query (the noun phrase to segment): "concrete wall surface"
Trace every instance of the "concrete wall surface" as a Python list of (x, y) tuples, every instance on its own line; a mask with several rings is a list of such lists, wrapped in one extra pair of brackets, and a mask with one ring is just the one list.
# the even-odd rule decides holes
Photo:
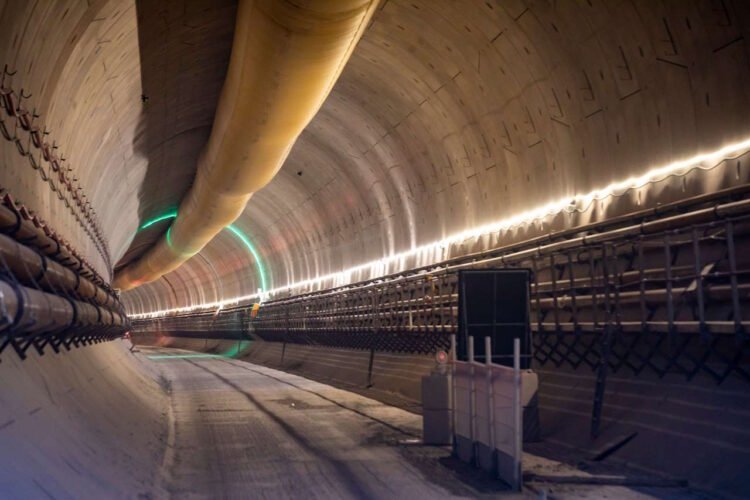
[(401, 406), (408, 405), (412, 410), (421, 411), (421, 378), (433, 369), (435, 362), (433, 356), (386, 353), (380, 352), (374, 353), (372, 367), (370, 371), (370, 351), (343, 349), (325, 349), (320, 347), (257, 341), (241, 344), (239, 350), (237, 341), (144, 335), (134, 336), (134, 341), (139, 345), (179, 348), (221, 355), (228, 355), (251, 362), (303, 375), (316, 380), (325, 381), (357, 390), (367, 390), (375, 399), (388, 399), (391, 394)]
[[(237, 237), (226, 230), (186, 265), (163, 278), (123, 295), (131, 313), (214, 301), (254, 293), (261, 285), (261, 266), (271, 288), (334, 273), (560, 200), (587, 193), (676, 161), (750, 138), (748, 41), (750, 7), (744, 0), (705, 1), (653, 0), (540, 2), (529, 0), (390, 0), (382, 3), (325, 104), (297, 141), (281, 171), (267, 187), (254, 196), (235, 225), (256, 245), (259, 263)], [(609, 197), (577, 213), (451, 245), (443, 254), (457, 256), (525, 239), (550, 230), (579, 225), (748, 182), (747, 156), (658, 182), (619, 196)], [(177, 205), (184, 183), (164, 181), (157, 195), (141, 196), (142, 216), (151, 218)], [(183, 180), (175, 174), (195, 168), (186, 154), (179, 162), (150, 163), (146, 176)], [(153, 132), (152, 123), (175, 123), (173, 137), (183, 130), (180, 109), (193, 111), (191, 99), (164, 108), (170, 119), (145, 120), (146, 131)], [(167, 231), (167, 222), (137, 234), (129, 253), (136, 253)], [(182, 64), (208, 64), (193, 56), (195, 45), (184, 45), (173, 54)], [(166, 19), (178, 21), (181, 13), (206, 0), (185, 0), (185, 9), (170, 1)], [(392, 265), (390, 272), (431, 260), (427, 253)], [(185, 19), (207, 31), (217, 26), (208, 10), (206, 19)], [(144, 168), (133, 160), (123, 166), (137, 180)], [(112, 253), (122, 254), (124, 238), (118, 233)], [(142, 42), (141, 58), (159, 48)], [(162, 16), (145, 16), (137, 28), (148, 30), (147, 20)], [(168, 38), (182, 37), (175, 21)], [(156, 94), (147, 106), (160, 106), (162, 98)], [(142, 69), (144, 82), (151, 72), (147, 63)], [(144, 194), (154, 189), (146, 182)], [(364, 271), (355, 280), (370, 277)]]
[[(284, 167), (268, 187), (255, 195), (235, 225), (256, 248), (259, 262), (237, 236), (226, 230), (185, 266), (124, 296), (131, 313), (196, 304), (257, 292), (263, 268), (270, 288), (353, 267), (572, 196), (583, 194), (672, 162), (750, 138), (748, 40), (750, 12), (747, 1), (578, 1), (390, 0), (382, 3), (327, 101), (294, 146)], [(196, 161), (209, 134), (232, 42), (236, 4), (235, 0), (113, 0), (90, 2), (62, 0), (40, 2), (0, 1), (0, 65), (15, 73), (3, 80), (29, 112), (36, 111), (34, 126), (49, 132), (45, 137), (94, 208), (113, 267), (135, 258), (167, 232), (168, 220), (139, 231), (140, 227), (175, 209), (194, 178)], [(609, 197), (574, 216), (558, 217), (541, 231), (581, 224), (748, 182), (747, 157), (740, 157), (679, 177), (671, 177), (618, 197)], [(0, 178), (3, 187), (75, 246), (106, 277), (107, 263), (71, 212), (11, 139), (0, 138)], [(453, 245), (446, 253), (455, 256), (536, 235), (541, 227), (533, 224)], [(15, 121), (3, 110), (0, 117), (13, 133)], [(20, 145), (27, 146), (28, 132), (19, 132)]]
[(630, 441), (605, 460), (633, 464), (648, 470), (665, 472), (689, 481), (691, 485), (746, 498), (750, 495), (750, 484), (747, 480), (747, 472), (750, 468), (750, 433), (747, 429), (747, 417), (750, 413), (750, 393), (742, 380), (729, 380), (720, 386), (709, 380), (702, 380), (699, 375), (688, 384), (683, 377), (633, 377), (622, 374), (610, 374), (605, 392), (601, 436), (593, 441), (589, 435), (595, 380), (594, 374), (588, 370), (543, 369), (539, 371), (540, 377), (539, 405), (543, 438), (586, 450), (589, 459), (633, 435)]
[(133, 498), (142, 493), (161, 494), (159, 476), (165, 442), (167, 397), (150, 365), (127, 351), (130, 343), (115, 341), (55, 354), (50, 352), (41, 357), (32, 352), (24, 362), (10, 353), (3, 356), (0, 366), (0, 453), (0, 498), (55, 498), (60, 499)]

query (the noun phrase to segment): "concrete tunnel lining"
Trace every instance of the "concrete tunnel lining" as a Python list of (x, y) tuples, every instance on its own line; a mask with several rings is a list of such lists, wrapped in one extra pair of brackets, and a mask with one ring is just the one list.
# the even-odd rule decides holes
[(0, 392), (0, 425), (4, 452), (1, 459), (0, 488), (5, 498), (40, 498), (46, 495), (61, 495), (65, 498), (95, 498), (132, 496), (138, 492), (159, 491), (159, 463), (162, 455), (165, 430), (163, 412), (167, 402), (166, 394), (156, 381), (157, 377), (153, 366), (129, 355), (125, 343), (114, 342), (66, 352), (63, 359), (33, 355), (25, 361), (5, 356), (0, 366), (0, 378), (6, 383), (13, 380), (13, 389)]
[[(747, 89), (740, 84), (746, 71), (744, 41), (746, 14), (739, 4), (730, 4), (725, 13), (704, 12), (702, 4), (686, 4), (672, 10), (650, 2), (585, 5), (562, 4), (555, 9), (521, 4), (478, 4), (477, 11), (440, 3), (388, 2), (382, 6), (327, 103), (299, 140), (280, 176), (249, 205), (237, 225), (258, 244), (275, 287), (357, 265), (511, 213), (516, 213), (568, 194), (581, 193), (671, 161), (718, 148), (747, 137)], [(124, 264), (143, 251), (167, 227), (133, 237), (139, 224), (175, 207), (189, 185), (192, 166), (207, 133), (228, 57), (232, 28), (233, 3), (174, 2), (160, 5), (101, 2), (96, 12), (54, 4), (35, 9), (6, 7), (2, 22), (18, 46), (6, 45), (4, 58), (14, 70), (13, 87), (25, 87), (98, 212), (115, 262), (132, 246)], [(255, 292), (259, 284), (227, 262), (246, 262), (241, 246), (204, 250), (223, 284), (219, 287), (197, 258), (183, 271), (230, 297)], [(34, 200), (37, 182), (9, 148), (3, 148), (5, 165), (15, 165), (6, 186), (21, 201)], [(200, 298), (187, 290), (195, 278), (174, 277), (175, 294), (158, 293), (163, 303), (143, 306), (141, 311), (186, 305)], [(50, 201), (31, 206), (71, 239), (89, 245), (62, 216), (50, 213)], [(42, 22), (52, 15), (63, 18), (54, 28)], [(171, 27), (165, 36), (158, 18)], [(721, 183), (707, 179), (697, 187)], [(113, 105), (100, 107), (105, 96)], [(104, 140), (92, 140), (102, 129)], [(72, 109), (53, 104), (73, 103)], [(127, 113), (113, 120), (111, 113)]]
[[(727, 0), (718, 8), (708, 2), (643, 1), (535, 3), (522, 0), (462, 3), (424, 0), (384, 0), (328, 100), (301, 136), (277, 178), (253, 198), (236, 224), (258, 249), (272, 288), (339, 272), (564, 198), (587, 192), (665, 164), (750, 139), (748, 39), (750, 9), (741, 0)], [(139, 232), (144, 222), (175, 209), (191, 185), (198, 156), (208, 136), (231, 47), (236, 2), (229, 0), (124, 0), (31, 2), (0, 1), (0, 63), (16, 73), (3, 79), (3, 86), (30, 95), (23, 105), (39, 114), (36, 124), (46, 128), (95, 210), (114, 268), (135, 260), (169, 228), (167, 220)], [(50, 469), (50, 485), (64, 480), (62, 465), (43, 450), (71, 449), (78, 469), (87, 468), (101, 481), (71, 495), (100, 495), (107, 481), (124, 493), (152, 480), (154, 472), (134, 462), (143, 454), (156, 454), (147, 438), (161, 436), (164, 397), (147, 366), (125, 352), (117, 342), (24, 361), (3, 355), (1, 377), (24, 385), (0, 389), (0, 432), (14, 432), (20, 462), (5, 464), (3, 482), (31, 470)], [(256, 260), (235, 236), (225, 230), (197, 256), (162, 279), (121, 296), (130, 314), (141, 314), (253, 295), (261, 287)], [(672, 177), (604, 203), (571, 219), (560, 218), (452, 245), (446, 255), (452, 257), (524, 240), (549, 230), (573, 227), (709, 192), (749, 183), (747, 152), (738, 151), (712, 168)], [(12, 144), (0, 136), (0, 186), (41, 217), (80, 252), (103, 277), (113, 272), (90, 238)], [(85, 444), (104, 439), (101, 445), (132, 467), (132, 477), (113, 476)], [(44, 427), (69, 429), (35, 445), (23, 440)], [(123, 414), (138, 432), (119, 425)]]
[[(278, 177), (250, 203), (237, 225), (256, 242), (275, 287), (339, 271), (564, 197), (585, 192), (668, 163), (746, 139), (748, 132), (743, 110), (748, 99), (747, 90), (731, 82), (742, 80), (742, 43), (713, 52), (707, 47), (720, 46), (721, 35), (708, 17), (699, 30), (700, 6), (684, 6), (684, 12), (663, 12), (651, 2), (628, 2), (590, 7), (561, 4), (556, 11), (542, 7), (478, 6), (482, 16), (440, 3), (388, 2), (381, 8), (323, 109), (303, 134)], [(217, 266), (225, 296), (240, 296), (257, 291), (257, 280), (224, 269), (223, 248), (203, 251)], [(680, 20), (672, 35), (680, 53), (670, 59), (661, 33)], [(691, 191), (722, 184), (720, 173), (690, 182)], [(140, 312), (195, 304), (183, 294), (175, 304), (144, 305)], [(666, 188), (656, 186), (650, 195), (643, 193), (642, 205), (654, 205)], [(631, 201), (592, 217), (608, 217), (631, 208)], [(738, 7), (732, 26), (741, 33), (744, 13)], [(238, 260), (242, 249), (238, 245), (231, 254)], [(214, 279), (202, 274), (202, 283)]]

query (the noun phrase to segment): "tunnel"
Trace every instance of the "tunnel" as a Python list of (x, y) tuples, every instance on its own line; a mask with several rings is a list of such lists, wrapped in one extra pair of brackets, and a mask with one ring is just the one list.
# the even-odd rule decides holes
[[(737, 0), (0, 0), (0, 498), (437, 498), (521, 495), (542, 498), (750, 498), (750, 341), (750, 45), (750, 3)], [(492, 419), (514, 412), (514, 484), (499, 475), (505, 455), (493, 447), (483, 468), (481, 396), (504, 369), (514, 381), (507, 393), (489, 395), (487, 407), (509, 398)], [(469, 459), (462, 459), (459, 417), (470, 414)], [(448, 439), (430, 443), (427, 429), (443, 417)], [(435, 383), (446, 406), (436, 405), (430, 383)]]

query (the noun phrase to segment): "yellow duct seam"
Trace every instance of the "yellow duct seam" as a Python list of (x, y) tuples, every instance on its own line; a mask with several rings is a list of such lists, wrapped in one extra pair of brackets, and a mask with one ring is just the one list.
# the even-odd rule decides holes
[(140, 259), (115, 276), (114, 287), (126, 290), (154, 280), (175, 269), (197, 253), (223, 229), (240, 216), (252, 194), (266, 185), (280, 169), (299, 135), (317, 112), (330, 92), (376, 9), (379, 0), (240, 0), (233, 47), (227, 76), (220, 98), (210, 138), (199, 159), (194, 184), (180, 204), (177, 216), (169, 230), (169, 238), (164, 237)]

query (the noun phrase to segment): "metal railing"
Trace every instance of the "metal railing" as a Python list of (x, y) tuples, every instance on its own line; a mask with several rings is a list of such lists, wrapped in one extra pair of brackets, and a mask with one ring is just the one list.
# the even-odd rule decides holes
[(747, 334), (750, 318), (750, 202), (737, 201), (602, 232), (589, 232), (544, 245), (531, 245), (508, 252), (443, 265), (363, 283), (264, 303), (255, 319), (251, 318), (249, 305), (208, 314), (134, 321), (136, 331), (175, 334), (213, 330), (242, 332), (269, 341), (395, 352), (428, 353), (448, 348), (450, 334), (457, 332), (457, 270), (469, 268), (526, 268), (534, 271), (531, 292), (533, 355), (536, 365), (596, 370), (602, 386), (608, 371), (629, 370), (637, 375), (648, 369), (659, 376), (677, 372), (690, 379), (701, 373), (720, 383), (733, 375), (750, 382)]

